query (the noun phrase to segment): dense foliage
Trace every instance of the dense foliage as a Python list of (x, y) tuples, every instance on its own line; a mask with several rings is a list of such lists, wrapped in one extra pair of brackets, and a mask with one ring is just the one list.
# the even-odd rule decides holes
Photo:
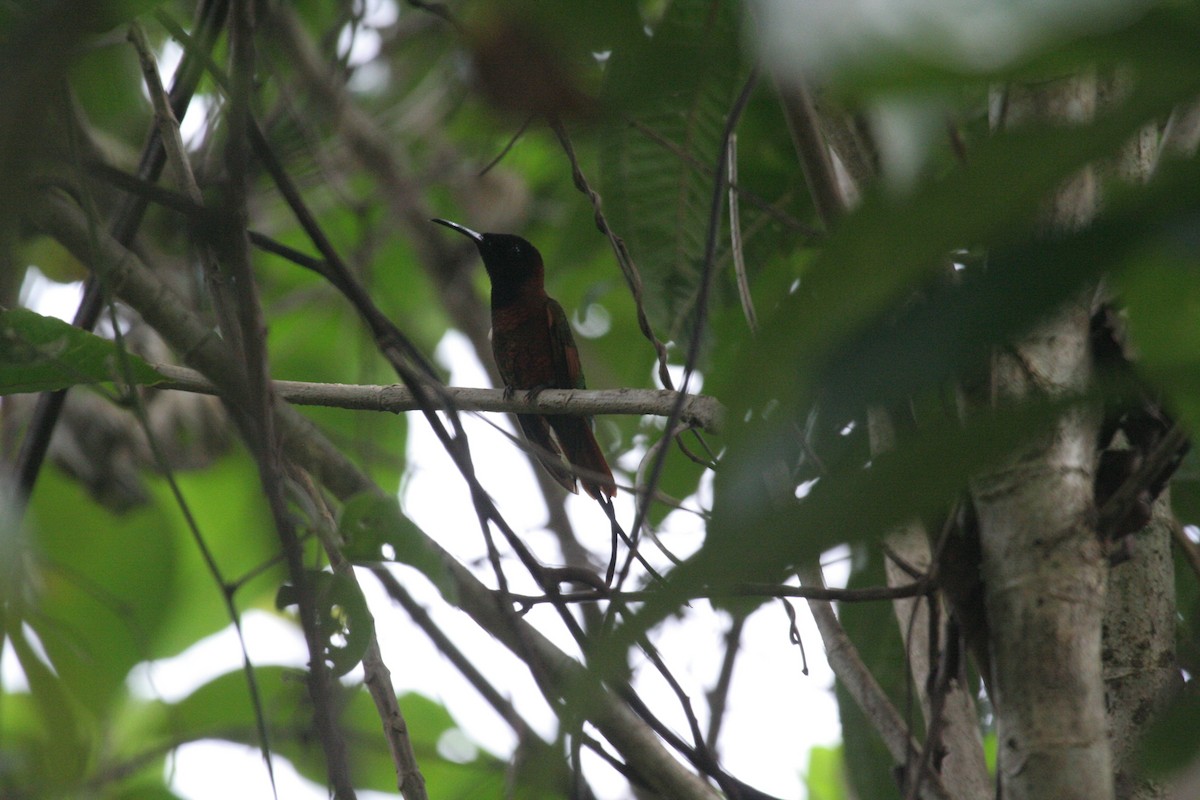
[[(629, 671), (654, 672), (646, 631), (702, 605), (737, 632), (751, 614), (779, 612), (824, 552), (848, 546), (852, 589), (886, 584), (883, 538), (916, 519), (928, 530), (936, 564), (910, 577), (935, 598), (947, 530), (960, 523), (970, 482), (1068, 414), (1118, 412), (1133, 446), (1129, 409), (1148, 410), (1161, 427), (1136, 464), (1164, 456), (1154, 446), (1200, 426), (1200, 310), (1199, 9), (1195, 3), (1070, 4), (992, 13), (979, 36), (961, 2), (898, 3), (891, 28), (860, 3), (797, 18), (786, 3), (709, 0), (455, 3), (68, 1), (0, 6), (0, 382), (5, 495), (0, 522), (4, 684), (0, 702), (0, 797), (172, 797), (169, 756), (185, 743), (218, 738), (274, 752), (318, 784), (395, 792), (405, 739), (432, 797), (589, 796), (570, 776), (581, 748), (605, 754), (584, 772), (678, 796), (705, 796), (648, 768), (650, 739), (730, 797), (758, 783), (720, 768), (719, 723), (728, 685), (696, 704), (696, 730), (630, 698)], [(724, 416), (704, 429), (676, 408), (597, 416), (596, 432), (625, 488), (616, 515), (662, 580), (635, 562), (624, 599), (601, 590), (610, 526), (592, 506), (567, 518), (561, 489), (543, 479), (550, 537), (529, 530), (530, 563), (473, 477), (468, 439), (435, 386), (459, 367), (433, 359), (448, 330), (462, 333), (489, 372), (487, 280), (469, 243), (427, 222), (431, 216), (525, 236), (543, 252), (548, 292), (568, 309), (591, 389), (684, 389), (718, 399)], [(401, 696), (405, 736), (364, 685), (372, 680), (376, 583), (418, 616), (406, 585), (466, 613), (526, 663), (561, 722), (548, 742), (526, 729), (497, 686), (493, 704), (521, 742), (511, 762), (485, 752), (448, 758), (442, 737), (460, 724), (434, 698)], [(1097, 491), (1098, 508), (1121, 486), (1171, 520), (1149, 534), (1123, 511), (1110, 538), (1113, 584), (1160, 544), (1170, 569), (1172, 713), (1154, 727), (1150, 702), (1136, 732), (1148, 742), (1134, 772), (1166, 780), (1197, 757), (1200, 727), (1176, 724), (1193, 710), (1197, 658), (1200, 482), (1191, 456), (1148, 477), (1132, 465)], [(236, 623), (254, 610), (303, 626), (322, 666), (311, 671), (244, 665), (176, 699), (149, 698), (130, 676)], [(997, 403), (989, 365), (1041, 321), (1084, 296), (1108, 313), (1092, 343), (1113, 344), (1083, 389)], [(887, 751), (838, 673), (846, 763), (835, 750), (795, 755), (813, 797), (931, 795), (929, 769)], [(921, 748), (937, 749), (904, 653), (948, 643), (908, 640), (887, 599), (839, 605), (842, 626)], [(452, 531), (416, 524), (411, 437), (433, 424), (456, 463), (454, 495), (480, 525)], [(321, 400), (285, 414), (254, 383), (262, 363), (276, 381), (415, 388), (423, 414), (397, 415)], [(1000, 126), (1010, 94), (1067, 79), (1091, 81), (1095, 108)], [(20, 287), (87, 280), (97, 288), (91, 335), (23, 307), (39, 301)], [(1097, 183), (1098, 212), (1075, 226), (1047, 226), (1044, 201), (1085, 168)], [(162, 144), (153, 106), (136, 43), (184, 115), (182, 149)], [(648, 539), (682, 501), (704, 530), (676, 564)], [(61, 415), (34, 416), (35, 393), (71, 388)], [(205, 374), (224, 401), (212, 397), (160, 364), (186, 364)], [(593, 583), (562, 584), (537, 562), (590, 571)], [(738, 653), (737, 640), (698, 630), (695, 648)], [(994, 767), (991, 708), (982, 702), (974, 720)], [(965, 660), (955, 677), (975, 696), (985, 667)], [(689, 653), (662, 650), (663, 676), (685, 667)], [(882, 409), (895, 423), (881, 445), (871, 415)], [(28, 451), (56, 429), (44, 467)], [(545, 596), (522, 604), (486, 591), (490, 588)]]

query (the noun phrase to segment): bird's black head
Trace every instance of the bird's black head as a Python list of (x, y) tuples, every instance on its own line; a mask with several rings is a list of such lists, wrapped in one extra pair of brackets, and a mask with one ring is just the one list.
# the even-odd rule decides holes
[(541, 254), (530, 242), (516, 235), (495, 233), (479, 233), (463, 226), (443, 219), (433, 219), (432, 221), (450, 228), (466, 236), (474, 241), (480, 254), (492, 284), (494, 297), (498, 292), (502, 295), (512, 293), (532, 279), (540, 288), (544, 269)]

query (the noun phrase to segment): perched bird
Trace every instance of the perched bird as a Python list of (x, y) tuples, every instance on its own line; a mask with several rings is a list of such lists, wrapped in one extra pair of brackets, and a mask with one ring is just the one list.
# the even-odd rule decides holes
[[(562, 306), (545, 293), (543, 260), (538, 250), (529, 241), (511, 234), (479, 233), (445, 219), (432, 219), (474, 240), (491, 282), (492, 349), (497, 367), (507, 393), (523, 389), (534, 395), (544, 389), (581, 389), (586, 388), (578, 351)], [(576, 472), (586, 493), (603, 504), (617, 492), (610, 469), (592, 431), (590, 416), (518, 414), (518, 421), (538, 460), (550, 475), (568, 491), (576, 492)]]

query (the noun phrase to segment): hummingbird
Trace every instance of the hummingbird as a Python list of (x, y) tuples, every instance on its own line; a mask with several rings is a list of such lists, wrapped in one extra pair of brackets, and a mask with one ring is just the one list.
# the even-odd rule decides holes
[[(531, 398), (544, 389), (586, 389), (577, 347), (562, 306), (545, 292), (543, 258), (530, 242), (514, 234), (480, 233), (443, 218), (431, 220), (456, 231), (474, 241), (491, 282), (492, 352), (507, 395), (524, 389)], [(593, 432), (590, 416), (517, 414), (518, 422), (538, 461), (559, 484), (572, 493), (577, 493), (576, 475), (588, 495), (604, 504), (617, 493), (610, 469)]]

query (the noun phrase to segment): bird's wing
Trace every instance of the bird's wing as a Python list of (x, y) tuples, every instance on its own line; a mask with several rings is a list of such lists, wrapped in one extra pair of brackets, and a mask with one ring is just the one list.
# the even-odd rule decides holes
[(576, 478), (569, 468), (564, 456), (562, 447), (555, 432), (549, 424), (546, 417), (532, 414), (518, 414), (517, 418), (527, 440), (531, 446), (531, 451), (547, 472), (552, 477), (569, 492), (577, 493)]
[(577, 347), (567, 318), (561, 305), (552, 298), (547, 298), (547, 312), (555, 375), (562, 383), (561, 388), (585, 389), (586, 385)]
[[(586, 416), (578, 417), (562, 415), (549, 417), (548, 422), (566, 460), (583, 473), (581, 482), (588, 495), (599, 500), (602, 495), (611, 498), (617, 493), (610, 469), (592, 431), (592, 418)], [(560, 304), (548, 297), (547, 308), (555, 373), (565, 388), (585, 389), (586, 385), (577, 348), (566, 316)]]

